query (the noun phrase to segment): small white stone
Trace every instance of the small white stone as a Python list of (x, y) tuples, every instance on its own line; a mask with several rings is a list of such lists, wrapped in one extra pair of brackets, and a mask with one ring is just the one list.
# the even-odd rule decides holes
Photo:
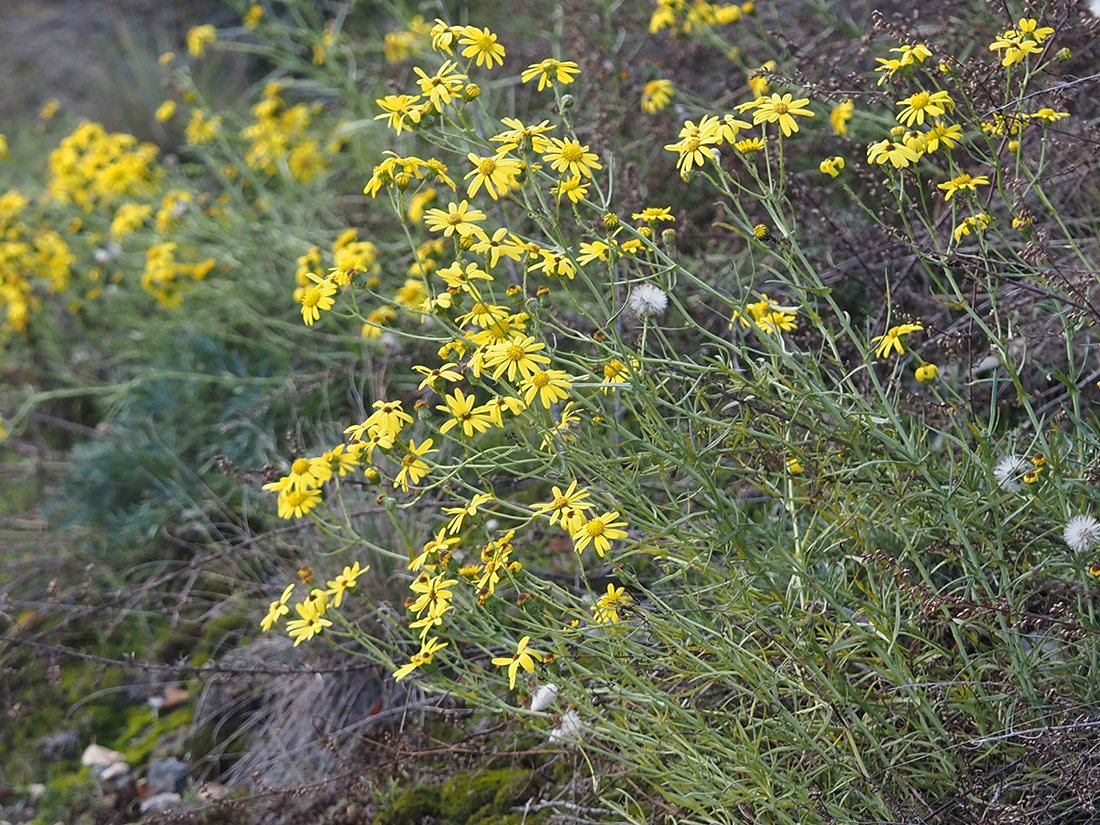
[(125, 763), (125, 758), (123, 754), (95, 744), (91, 744), (86, 748), (81, 758), (81, 764), (86, 767), (106, 767), (120, 762)]

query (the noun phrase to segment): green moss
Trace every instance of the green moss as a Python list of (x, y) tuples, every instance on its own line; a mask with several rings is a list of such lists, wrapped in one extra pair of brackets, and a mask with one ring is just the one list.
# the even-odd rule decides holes
[(458, 823), (483, 823), (488, 815), (508, 813), (510, 808), (517, 803), (530, 782), (530, 774), (523, 769), (505, 768), (457, 775), (448, 780), (442, 787), (441, 800), (441, 811), (444, 821)]
[(99, 785), (89, 768), (83, 768), (74, 773), (62, 773), (52, 778), (47, 782), (45, 791), (36, 804), (36, 815), (30, 825), (52, 825), (56, 822), (75, 822), (78, 815), (92, 808), (98, 802), (100, 795)]
[(134, 766), (142, 764), (153, 754), (158, 744), (170, 733), (190, 725), (193, 718), (192, 708), (180, 708), (170, 713), (157, 717), (148, 706), (142, 706), (133, 710), (125, 732), (117, 741), (114, 747), (124, 755), (128, 763)]
[(438, 819), (441, 812), (441, 787), (434, 785), (418, 785), (406, 789), (393, 802), (378, 813), (373, 821), (373, 825), (418, 825), (426, 818)]

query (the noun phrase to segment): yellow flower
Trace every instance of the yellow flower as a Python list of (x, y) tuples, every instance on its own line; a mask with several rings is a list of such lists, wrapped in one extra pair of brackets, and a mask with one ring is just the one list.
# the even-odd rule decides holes
[(284, 519), (301, 518), (321, 502), (321, 492), (317, 489), (291, 490), (287, 489), (280, 492), (277, 504), (279, 517)]
[(439, 367), (431, 368), (419, 365), (414, 365), (411, 369), (425, 376), (424, 380), (420, 384), (418, 389), (422, 390), (428, 387), (435, 389), (437, 384), (441, 380), (448, 381), (453, 383), (461, 380), (462, 376), (455, 364), (451, 363), (445, 363)]
[(162, 123), (172, 119), (175, 115), (177, 110), (177, 105), (175, 101), (171, 100), (166, 100), (159, 105), (154, 114), (155, 120)]
[(508, 668), (508, 672), (510, 689), (514, 689), (518, 670), (521, 666), (527, 673), (534, 673), (534, 663), (541, 663), (544, 659), (544, 655), (527, 647), (531, 641), (530, 636), (524, 636), (520, 641), (514, 654), (510, 656), (500, 657), (495, 657), (491, 660), (493, 665)]
[(926, 117), (940, 117), (948, 111), (954, 111), (955, 105), (948, 93), (942, 90), (930, 93), (922, 91), (914, 94), (907, 98), (897, 101), (897, 105), (906, 107), (897, 116), (897, 120), (906, 126), (923, 125)]
[(1005, 32), (988, 47), (990, 51), (1004, 51), (1004, 56), (1001, 62), (1002, 66), (1006, 67), (1023, 62), (1027, 55), (1043, 52), (1042, 44), (1055, 30), (1050, 27), (1040, 27), (1037, 20), (1033, 18), (1020, 18), (1017, 24), (1018, 28), (1009, 30)]
[(576, 520), (570, 527), (571, 536), (575, 543), (574, 548), (576, 553), (581, 553), (591, 543), (599, 556), (603, 557), (610, 548), (610, 541), (627, 537), (627, 532), (621, 529), (627, 526), (626, 522), (616, 520), (619, 516), (618, 511), (611, 511), (596, 517), (586, 519), (582, 517)]
[(578, 265), (585, 265), (595, 260), (608, 261), (608, 252), (612, 249), (607, 243), (600, 241), (582, 242), (580, 245), (580, 253), (577, 258)]
[(972, 229), (976, 231), (981, 231), (987, 228), (990, 222), (990, 216), (984, 213), (980, 213), (975, 215), (967, 217), (957, 226), (953, 232), (953, 238), (956, 243), (960, 241), (962, 237), (970, 235)]
[(626, 592), (624, 587), (617, 587), (612, 583), (608, 583), (607, 592), (599, 597), (595, 605), (591, 605), (594, 623), (616, 623), (620, 621), (619, 609), (630, 605), (633, 601), (632, 597)]
[(758, 125), (765, 123), (778, 123), (785, 138), (799, 131), (798, 124), (794, 116), (809, 117), (815, 117), (814, 113), (805, 107), (811, 102), (807, 98), (793, 99), (791, 94), (778, 95), (773, 93), (770, 97), (761, 97), (737, 107), (740, 112), (753, 110), (753, 122)]
[(384, 111), (382, 115), (377, 115), (374, 119), (387, 119), (389, 126), (399, 134), (405, 129), (420, 122), (423, 113), (418, 105), (421, 96), (397, 95), (388, 95), (375, 101)]
[(427, 96), (436, 112), (441, 113), (446, 106), (453, 102), (461, 100), (462, 90), (468, 79), (466, 75), (457, 71), (457, 64), (452, 61), (445, 61), (435, 74), (430, 76), (419, 67), (413, 67), (413, 71), (420, 78), (417, 82), (423, 94)]
[(410, 585), (410, 589), (419, 596), (407, 608), (419, 618), (426, 614), (431, 617), (438, 617), (448, 612), (454, 597), (451, 586), (459, 582), (455, 579), (446, 579), (444, 573), (433, 578), (423, 573)]
[(537, 396), (545, 409), (549, 409), (555, 403), (568, 398), (571, 380), (566, 372), (554, 369), (550, 370), (535, 369), (527, 376), (522, 385), (525, 403), (530, 406)]
[(435, 653), (448, 646), (448, 643), (440, 643), (437, 636), (422, 642), (421, 650), (412, 656), (409, 662), (396, 670), (393, 674), (394, 681), (401, 681), (418, 668), (429, 664), (433, 661)]
[(327, 582), (328, 593), (332, 598), (333, 607), (339, 607), (347, 590), (356, 587), (358, 576), (370, 570), (369, 565), (363, 568), (357, 560), (353, 566), (345, 566), (341, 574)]
[(480, 157), (470, 152), (467, 156), (475, 168), (464, 176), (464, 180), (474, 179), (468, 185), (467, 196), (473, 198), (482, 186), (494, 201), (517, 185), (517, 177), (523, 170), (523, 165), (519, 160), (499, 155)]
[(839, 175), (841, 170), (845, 168), (845, 161), (843, 157), (835, 156), (824, 159), (819, 165), (819, 170), (823, 173), (835, 178)]
[(310, 326), (320, 319), (320, 312), (330, 310), (334, 304), (333, 296), (337, 290), (336, 285), (330, 280), (322, 278), (310, 272), (307, 276), (314, 282), (314, 286), (302, 292), (300, 299), (302, 319), (306, 325)]
[(364, 435), (370, 436), (379, 433), (391, 440), (396, 439), (405, 425), (413, 422), (412, 416), (402, 410), (402, 401), (391, 401), (377, 400), (373, 405), (374, 412), (361, 424), (348, 427), (343, 431), (353, 441), (363, 440)]
[(478, 493), (469, 502), (458, 507), (442, 507), (444, 513), (452, 516), (445, 528), (447, 532), (453, 535), (461, 531), (463, 523), (467, 517), (471, 518), (476, 515), (480, 506), (493, 500), (493, 495), (485, 493)]
[(555, 524), (560, 520), (564, 529), (566, 523), (564, 514), (568, 511), (580, 511), (593, 509), (595, 505), (586, 500), (589, 496), (589, 492), (584, 488), (577, 489), (577, 481), (573, 480), (564, 492), (557, 486), (552, 487), (553, 498), (550, 502), (532, 505), (532, 508), (537, 515), (549, 515), (551, 525)]
[(846, 100), (833, 108), (830, 113), (830, 123), (834, 131), (837, 135), (844, 136), (848, 134), (848, 123), (852, 118), (854, 110), (854, 103), (850, 100)]
[(937, 187), (945, 191), (945, 201), (949, 201), (956, 192), (963, 191), (976, 191), (978, 185), (989, 185), (990, 181), (988, 177), (984, 175), (974, 176), (964, 173), (944, 183), (937, 184)]
[(942, 146), (948, 150), (954, 148), (962, 138), (962, 127), (957, 124), (949, 125), (937, 123), (924, 133), (924, 144), (926, 152), (936, 152)]
[(522, 400), (513, 396), (497, 396), (478, 408), (477, 412), (483, 412), (490, 417), (494, 425), (501, 428), (504, 426), (503, 419), (503, 411), (508, 410), (513, 416), (521, 413), (526, 406)]
[(446, 210), (438, 209), (430, 209), (425, 214), (425, 221), (429, 230), (435, 232), (442, 232), (445, 237), (451, 237), (456, 231), (462, 239), (479, 231), (477, 223), (486, 220), (486, 214), (476, 209), (470, 209), (468, 201), (462, 200), (459, 204), (449, 203)]
[(551, 164), (551, 168), (558, 172), (560, 176), (582, 176), (590, 179), (593, 170), (599, 170), (603, 167), (599, 162), (598, 155), (589, 151), (589, 146), (580, 144), (574, 139), (563, 140), (556, 138), (548, 138), (544, 147), (543, 160)]
[(41, 119), (47, 121), (53, 119), (61, 108), (61, 102), (56, 98), (50, 98), (42, 107), (39, 114)]
[(936, 379), (939, 374), (939, 369), (935, 364), (927, 363), (922, 365), (915, 370), (915, 377), (918, 382), (930, 382)]
[(394, 487), (398, 487), (407, 493), (409, 483), (417, 484), (429, 471), (428, 465), (422, 458), (428, 454), (438, 452), (430, 449), (434, 443), (432, 438), (427, 438), (418, 446), (410, 439), (408, 446), (409, 453), (403, 457), (400, 471), (394, 481)]
[(589, 184), (586, 180), (578, 175), (570, 178), (563, 178), (551, 188), (551, 193), (560, 201), (563, 196), (574, 204), (578, 204), (588, 196)]
[(553, 130), (557, 127), (550, 125), (546, 119), (535, 125), (526, 125), (517, 119), (506, 117), (500, 121), (509, 128), (490, 138), (490, 142), (497, 142), (505, 144), (514, 149), (519, 146), (526, 140), (534, 140)]
[(903, 143), (896, 142), (886, 139), (869, 145), (867, 154), (869, 163), (883, 165), (888, 162), (895, 168), (905, 168), (919, 160), (921, 154)]
[(264, 7), (258, 3), (251, 3), (242, 20), (243, 26), (249, 30), (253, 30), (257, 28), (264, 14)]
[(870, 342), (874, 345), (878, 342), (874, 350), (874, 355), (879, 358), (884, 358), (896, 351), (900, 356), (904, 351), (900, 338), (910, 333), (923, 330), (922, 323), (908, 323), (892, 327), (883, 335), (872, 338)]
[(482, 29), (472, 26), (463, 26), (458, 45), (467, 47), (461, 51), (462, 56), (468, 58), (476, 58), (475, 65), (480, 66), (484, 64), (487, 69), (492, 69), (494, 61), (501, 66), (506, 53), (503, 46), (497, 42), (497, 36), (487, 28)]
[(709, 160), (716, 160), (717, 151), (710, 148), (721, 141), (717, 133), (717, 119), (704, 116), (698, 124), (686, 120), (679, 133), (680, 140), (675, 143), (664, 145), (665, 150), (679, 153), (677, 167), (682, 175), (689, 173), (693, 165), (701, 167)]
[(319, 634), (327, 627), (332, 627), (332, 622), (324, 617), (328, 604), (325, 592), (315, 588), (306, 599), (294, 606), (300, 618), (287, 622), (287, 631), (295, 641), (295, 647)]
[(512, 339), (495, 344), (489, 348), (485, 361), (485, 367), (494, 368), (493, 378), (497, 379), (506, 373), (509, 381), (514, 381), (518, 372), (523, 378), (527, 378), (540, 369), (540, 364), (549, 364), (551, 359), (538, 351), (545, 349), (545, 344), (538, 342), (531, 336), (518, 335)]
[(187, 32), (186, 37), (186, 43), (189, 54), (193, 57), (201, 57), (205, 52), (207, 46), (217, 41), (217, 31), (215, 26), (208, 24), (198, 26), (194, 27)]
[(493, 424), (492, 419), (485, 413), (475, 408), (477, 398), (472, 393), (467, 397), (460, 388), (456, 388), (454, 395), (444, 395), (445, 405), (436, 406), (436, 409), (450, 414), (451, 418), (441, 426), (440, 431), (443, 435), (456, 426), (461, 425), (464, 436), (471, 437), (476, 433), (487, 431)]
[(193, 111), (185, 130), (185, 137), (188, 143), (198, 146), (212, 142), (220, 134), (221, 116), (210, 116), (200, 108)]
[[(769, 335), (787, 331), (791, 331), (797, 328), (797, 308), (781, 306), (762, 292), (760, 301), (747, 305), (744, 312), (734, 311), (730, 325), (732, 329), (733, 321), (739, 321), (744, 328), (755, 328), (764, 333)], [(767, 227), (757, 227), (763, 229), (766, 237)]]
[(654, 114), (664, 109), (670, 102), (675, 93), (674, 85), (668, 79), (655, 79), (645, 84), (641, 97), (641, 110), (648, 114)]
[(537, 63), (533, 64), (521, 73), (521, 81), (526, 83), (538, 77), (537, 91), (542, 91), (546, 88), (553, 86), (555, 81), (564, 85), (572, 83), (575, 75), (579, 74), (578, 64), (572, 61), (562, 61), (552, 58), (547, 58)]
[(284, 590), (280, 598), (270, 603), (268, 611), (261, 623), (261, 630), (265, 632), (271, 629), (281, 616), (289, 614), (290, 610), (287, 603), (296, 585), (292, 582)]

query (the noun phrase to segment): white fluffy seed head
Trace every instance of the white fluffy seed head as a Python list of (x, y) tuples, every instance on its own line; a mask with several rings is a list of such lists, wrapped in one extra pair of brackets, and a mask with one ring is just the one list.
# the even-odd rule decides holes
[(993, 471), (994, 477), (998, 485), (1003, 489), (1010, 492), (1019, 491), (1022, 487), (1020, 481), (1023, 475), (1032, 469), (1032, 465), (1025, 459), (1016, 455), (1009, 455), (999, 460)]
[(668, 303), (668, 296), (663, 290), (653, 284), (640, 284), (632, 290), (628, 299), (629, 308), (638, 316), (654, 316), (662, 314), (666, 310)]
[(546, 710), (554, 704), (558, 694), (558, 687), (554, 684), (543, 684), (538, 687), (531, 700), (531, 710), (535, 712), (541, 712)]
[(552, 743), (566, 743), (576, 740), (583, 729), (579, 714), (573, 710), (567, 710), (561, 717), (559, 725), (550, 732), (548, 740)]
[(1088, 551), (1100, 542), (1100, 523), (1093, 516), (1086, 514), (1072, 516), (1066, 524), (1063, 531), (1063, 538), (1067, 546), (1075, 552), (1083, 553)]

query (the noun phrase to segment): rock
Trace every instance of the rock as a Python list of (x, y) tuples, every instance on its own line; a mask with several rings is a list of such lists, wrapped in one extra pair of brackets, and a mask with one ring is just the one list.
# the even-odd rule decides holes
[(98, 775), (98, 779), (103, 786), (115, 789), (120, 789), (128, 787), (133, 784), (133, 778), (130, 772), (129, 766), (124, 762), (116, 762), (99, 770)]
[(81, 758), (81, 765), (94, 768), (104, 768), (119, 762), (125, 763), (125, 758), (123, 754), (95, 744), (91, 744), (86, 748)]
[(154, 759), (149, 763), (145, 776), (148, 786), (149, 793), (155, 795), (166, 793), (178, 793), (186, 787), (188, 778), (191, 772), (191, 767), (189, 763), (174, 757)]
[(46, 785), (41, 783), (34, 783), (26, 787), (26, 792), (29, 800), (32, 804), (38, 801), (46, 792)]
[(166, 811), (179, 806), (183, 798), (177, 793), (167, 792), (157, 794), (143, 798), (140, 804), (140, 811), (143, 815), (153, 813)]
[(80, 731), (75, 728), (67, 728), (55, 732), (44, 737), (39, 741), (39, 747), (45, 759), (55, 761), (75, 757), (79, 750)]

